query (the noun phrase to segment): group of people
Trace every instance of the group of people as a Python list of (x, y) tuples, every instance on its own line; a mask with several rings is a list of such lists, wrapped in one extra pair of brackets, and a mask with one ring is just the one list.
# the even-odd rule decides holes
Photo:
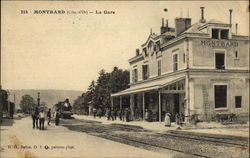
[(119, 116), (120, 121), (124, 121), (128, 122), (130, 120), (129, 115), (130, 117), (130, 109), (128, 108), (123, 108), (120, 110), (116, 108), (111, 108), (109, 107), (104, 110), (101, 108), (95, 109), (97, 108), (93, 108), (93, 116), (94, 118), (98, 117), (100, 118), (105, 115), (107, 118), (107, 120), (111, 120), (113, 121), (117, 119)]
[[(33, 129), (37, 129), (44, 130), (45, 119), (47, 116), (48, 122), (48, 126), (50, 126), (51, 118), (52, 116), (51, 109), (49, 109), (45, 117), (45, 112), (43, 108), (40, 109), (37, 107), (32, 110), (32, 114), (31, 117), (32, 115), (33, 125)], [(56, 111), (54, 115), (55, 117), (55, 123), (58, 127), (60, 118), (60, 114), (57, 110), (57, 113)]]
[(170, 113), (166, 113), (165, 116), (164, 123), (165, 121), (165, 126), (169, 127), (170, 125), (171, 127), (171, 123), (174, 119), (176, 123), (176, 125), (178, 125), (182, 126), (183, 122), (184, 122), (185, 118), (184, 114), (181, 112), (179, 113), (177, 113), (174, 115)]
[[(107, 120), (111, 120), (113, 121), (117, 119), (119, 116), (120, 121), (124, 121), (127, 122), (131, 120), (130, 115), (131, 113), (130, 108), (121, 108), (123, 109), (111, 108), (110, 107), (105, 109), (99, 108), (93, 108), (93, 114), (94, 118), (98, 117), (101, 118), (102, 116), (106, 116), (107, 118)], [(172, 122), (176, 122), (176, 124), (182, 126), (182, 125), (184, 121), (185, 117), (182, 112), (174, 114), (167, 112), (163, 112), (162, 117), (163, 120), (164, 118), (165, 126), (167, 127), (171, 126), (171, 125)], [(151, 110), (145, 109), (145, 120), (149, 122), (153, 121), (153, 113)], [(140, 113), (135, 110), (135, 114), (134, 119), (137, 120), (136, 118), (139, 117)], [(155, 116), (158, 117), (158, 114)], [(138, 109), (137, 111), (139, 111)]]

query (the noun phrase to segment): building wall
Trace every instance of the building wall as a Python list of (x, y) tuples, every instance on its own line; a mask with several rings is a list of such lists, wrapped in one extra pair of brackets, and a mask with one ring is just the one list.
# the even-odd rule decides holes
[[(207, 119), (211, 119), (215, 114), (222, 113), (231, 113), (243, 115), (248, 115), (249, 107), (249, 79), (246, 74), (234, 73), (226, 74), (222, 75), (217, 73), (217, 74), (198, 75), (194, 75), (191, 77), (193, 81), (193, 86), (192, 84), (193, 92), (193, 98), (191, 103), (191, 107), (193, 107), (194, 113), (199, 114), (200, 118), (202, 119), (206, 119), (204, 114), (207, 114)], [(227, 85), (227, 107), (225, 108), (215, 108), (214, 89), (214, 85)], [(242, 107), (240, 108), (236, 108), (235, 105), (235, 96), (242, 96)]]
[(186, 58), (184, 64), (184, 56), (183, 54), (187, 52), (185, 50), (186, 46), (186, 42), (185, 44), (184, 40), (180, 40), (182, 41), (177, 42), (174, 44), (169, 48), (162, 51), (162, 74), (166, 74), (172, 72), (173, 72), (173, 54), (178, 54), (178, 70), (181, 70), (186, 68)]
[[(190, 56), (190, 68), (212, 69), (215, 69), (215, 51), (221, 51), (225, 52), (225, 69), (245, 69), (249, 68), (249, 58), (248, 41), (238, 40), (227, 40), (205, 39), (206, 38), (201, 39), (195, 38), (190, 40), (190, 43), (192, 47), (192, 51), (190, 51), (191, 55)], [(235, 57), (235, 52), (237, 51), (238, 53), (238, 58)]]
[(136, 67), (138, 74), (138, 81), (141, 81), (142, 79), (142, 69), (143, 61), (141, 61), (143, 60), (139, 61), (130, 65), (130, 83), (133, 83), (132, 79), (133, 77), (132, 78), (133, 72), (133, 71)]

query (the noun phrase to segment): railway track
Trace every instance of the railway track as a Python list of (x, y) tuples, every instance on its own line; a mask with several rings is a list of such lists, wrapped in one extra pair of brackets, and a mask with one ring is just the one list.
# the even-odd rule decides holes
[[(231, 136), (229, 137), (228, 135), (227, 137), (223, 136), (217, 136), (210, 134), (211, 135), (207, 135), (196, 133), (195, 134), (191, 132), (184, 132), (174, 131), (170, 131), (166, 133), (156, 133), (159, 135), (165, 137), (174, 137), (183, 139), (187, 139), (192, 140), (204, 142), (204, 141), (218, 144), (223, 145), (233, 146), (240, 147), (248, 147), (248, 143), (249, 139), (241, 137)], [(119, 124), (115, 124), (117, 127), (126, 129), (127, 130), (132, 129), (132, 130), (136, 128), (131, 126), (132, 127), (127, 126), (123, 127), (123, 126)], [(136, 129), (138, 129), (137, 127)]]
[[(85, 132), (93, 136), (95, 136), (111, 140), (125, 144), (126, 144), (150, 150), (154, 149), (153, 151), (157, 150), (162, 152), (163, 153), (169, 154), (171, 151), (173, 154), (173, 151), (175, 155), (180, 155), (180, 154), (187, 158), (210, 158), (209, 156), (193, 153), (191, 153), (181, 150), (174, 148), (169, 147), (157, 144), (152, 144), (152, 142), (149, 142), (137, 139), (134, 139), (128, 136), (126, 136), (110, 134), (107, 132), (102, 131), (102, 130), (94, 132), (86, 132), (86, 130), (84, 127), (78, 126), (77, 127), (77, 131), (80, 131)], [(70, 127), (66, 125), (66, 127), (67, 127), (69, 128)]]
[[(63, 125), (72, 130), (83, 132), (95, 136), (107, 139), (141, 148), (166, 154), (173, 153), (173, 155), (183, 155), (179, 157), (186, 157), (190, 158), (197, 157), (208, 158), (213, 157), (217, 154), (218, 157), (224, 157), (223, 152), (219, 152), (215, 154), (211, 149), (208, 150), (201, 147), (202, 145), (209, 146), (220, 149), (222, 148), (240, 149), (244, 152), (248, 152), (248, 139), (241, 137), (219, 136), (210, 134), (206, 135), (198, 133), (197, 135), (191, 132), (179, 131), (169, 131), (165, 133), (156, 133), (149, 130), (146, 130), (140, 127), (128, 125), (114, 124), (102, 125), (104, 124), (98, 123), (96, 124), (90, 121), (80, 121), (85, 124), (75, 126), (70, 124), (70, 122)], [(183, 147), (182, 142), (185, 142), (186, 144), (190, 144), (190, 148)], [(172, 140), (174, 143), (171, 144)]]
[(234, 146), (237, 147), (248, 147), (248, 141), (247, 139), (243, 141), (244, 140), (237, 140), (237, 138), (233, 138), (233, 136), (231, 139), (225, 138), (214, 137), (212, 136), (196, 135), (187, 133), (188, 134), (183, 133), (171, 132), (162, 134), (160, 134), (161, 136), (166, 137), (174, 137), (183, 139), (187, 139), (192, 140), (204, 142), (204, 141), (220, 145)]

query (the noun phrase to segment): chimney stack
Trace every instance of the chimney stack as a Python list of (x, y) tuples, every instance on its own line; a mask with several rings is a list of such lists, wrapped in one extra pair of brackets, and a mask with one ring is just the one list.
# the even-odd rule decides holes
[(166, 26), (168, 29), (168, 20), (166, 20)]
[(236, 23), (236, 36), (238, 33), (238, 23)]
[(230, 24), (232, 28), (232, 15), (233, 9), (229, 9), (230, 15)]
[(140, 53), (140, 50), (138, 49), (136, 49), (136, 55), (137, 57)]
[(204, 18), (204, 8), (206, 7), (200, 7), (201, 11), (201, 16), (200, 23), (205, 23), (206, 21)]
[(186, 30), (191, 27), (191, 18), (175, 18), (175, 32), (176, 36), (177, 36)]
[(164, 18), (162, 18), (162, 25), (160, 29), (161, 31), (160, 30), (161, 34), (162, 34), (168, 31), (168, 26), (167, 28), (168, 22), (166, 20), (167, 23), (165, 27), (164, 22)]

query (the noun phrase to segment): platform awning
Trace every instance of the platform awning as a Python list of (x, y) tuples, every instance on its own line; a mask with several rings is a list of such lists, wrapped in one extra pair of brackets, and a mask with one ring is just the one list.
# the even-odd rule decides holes
[(160, 79), (159, 79), (148, 81), (134, 85), (127, 89), (116, 93), (111, 94), (111, 97), (127, 95), (132, 94), (154, 90), (156, 90), (164, 87), (171, 84), (179, 81), (185, 79), (185, 76), (177, 77), (171, 77)]

